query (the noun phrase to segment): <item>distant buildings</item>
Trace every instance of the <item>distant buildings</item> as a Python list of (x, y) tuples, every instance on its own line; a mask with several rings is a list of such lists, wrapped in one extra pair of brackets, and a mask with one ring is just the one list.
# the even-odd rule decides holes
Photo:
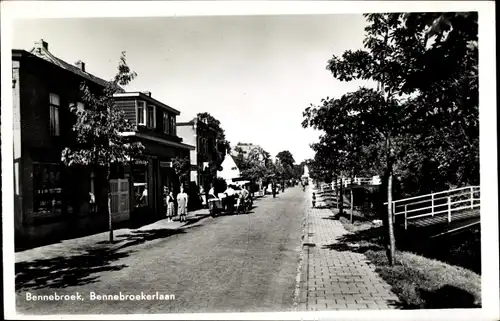
[(226, 155), (226, 156), (221, 166), (222, 170), (217, 172), (217, 177), (219, 177), (223, 179), (228, 183), (230, 183), (241, 178), (241, 173), (234, 159), (231, 155)]
[[(14, 209), (16, 242), (34, 243), (41, 239), (54, 238), (74, 232), (89, 234), (107, 226), (107, 205), (108, 183), (103, 169), (84, 166), (65, 167), (61, 162), (61, 152), (63, 148), (71, 145), (75, 138), (72, 127), (77, 117), (69, 111), (70, 104), (82, 109), (87, 108), (80, 97), (80, 84), (85, 80), (91, 91), (101, 90), (107, 85), (106, 81), (89, 73), (84, 63), (79, 61), (72, 65), (56, 57), (50, 52), (48, 43), (40, 39), (30, 51), (12, 49), (13, 130), (14, 142)], [(113, 218), (115, 222), (127, 221), (136, 209), (151, 214), (161, 213), (163, 204), (161, 191), (163, 186), (175, 188), (175, 180), (170, 161), (175, 156), (189, 156), (189, 151), (195, 148), (182, 142), (176, 133), (175, 119), (180, 112), (144, 93), (126, 93), (115, 96), (118, 106), (124, 110), (126, 117), (137, 125), (137, 131), (123, 134), (142, 141), (146, 148), (147, 161), (143, 164), (129, 168), (113, 168), (110, 182)], [(146, 188), (149, 190), (140, 201), (134, 196)]]
[(191, 160), (191, 181), (197, 183), (199, 187), (206, 189), (209, 188), (213, 178), (216, 177), (216, 168), (209, 168), (209, 164), (217, 160), (218, 150), (220, 147), (217, 140), (217, 131), (205, 121), (201, 121), (196, 117), (187, 122), (177, 122), (177, 131), (179, 136), (188, 144), (195, 146), (195, 149), (191, 150), (190, 158)]

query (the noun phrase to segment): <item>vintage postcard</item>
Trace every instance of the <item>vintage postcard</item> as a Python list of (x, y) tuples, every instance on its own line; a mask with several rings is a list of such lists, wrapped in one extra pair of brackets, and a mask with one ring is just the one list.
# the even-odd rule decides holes
[(356, 319), (451, 319), (494, 320), (499, 318), (497, 170), (494, 2), (261, 1), (141, 2), (128, 1), (32, 2), (2, 2), (2, 198), (5, 319)]

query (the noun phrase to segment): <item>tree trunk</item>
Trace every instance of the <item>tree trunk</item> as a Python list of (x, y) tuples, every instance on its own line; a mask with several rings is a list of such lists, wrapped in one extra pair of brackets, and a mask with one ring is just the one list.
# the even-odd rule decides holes
[(388, 215), (387, 219), (388, 225), (388, 234), (389, 240), (387, 256), (388, 255), (389, 266), (393, 266), (395, 261), (395, 240), (393, 219), (392, 194), (392, 178), (393, 172), (391, 154), (391, 145), (390, 136), (387, 139), (387, 158), (388, 156), (387, 163), (388, 167), (387, 198), (387, 203)]
[(339, 203), (338, 201), (339, 207), (339, 214), (342, 215), (343, 215), (344, 211), (343, 213), (343, 179), (341, 176), (340, 180), (339, 197)]
[(107, 196), (108, 194), (107, 204), (108, 214), (108, 218), (109, 238), (109, 242), (113, 242), (114, 241), (113, 232), (112, 218), (111, 203), (111, 191), (110, 186), (111, 188), (110, 181), (110, 166), (108, 163), (107, 170), (107, 177), (108, 191)]
[(353, 189), (351, 185), (350, 194), (350, 219), (351, 225), (353, 222), (353, 218), (354, 204), (354, 200)]

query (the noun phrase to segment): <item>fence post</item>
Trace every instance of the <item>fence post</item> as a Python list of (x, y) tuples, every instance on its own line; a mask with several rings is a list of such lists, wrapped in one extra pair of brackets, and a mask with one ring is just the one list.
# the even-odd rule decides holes
[(404, 225), (406, 231), (407, 229), (407, 204), (405, 204), (405, 211), (404, 216), (405, 220)]
[(471, 209), (475, 208), (474, 207), (474, 189), (473, 191), (474, 187), (472, 185), (471, 187)]
[(431, 197), (432, 200), (431, 209), (432, 216), (434, 216), (434, 194), (432, 194)]
[(447, 197), (448, 211), (448, 223), (452, 222), (451, 221), (451, 197), (449, 196)]

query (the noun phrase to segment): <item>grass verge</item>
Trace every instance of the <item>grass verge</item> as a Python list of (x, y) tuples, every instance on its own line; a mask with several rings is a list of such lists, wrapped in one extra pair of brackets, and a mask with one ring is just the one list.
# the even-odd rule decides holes
[(392, 290), (399, 298), (402, 304), (402, 308), (410, 309), (477, 308), (481, 308), (481, 276), (467, 269), (405, 251), (397, 251), (395, 266), (389, 266), (383, 240), (384, 228), (379, 224), (375, 224), (370, 221), (355, 221), (351, 224), (348, 218), (340, 217), (340, 221), (350, 233), (341, 238), (335, 250), (348, 250), (364, 254), (376, 268), (376, 272), (387, 282), (392, 286)]

